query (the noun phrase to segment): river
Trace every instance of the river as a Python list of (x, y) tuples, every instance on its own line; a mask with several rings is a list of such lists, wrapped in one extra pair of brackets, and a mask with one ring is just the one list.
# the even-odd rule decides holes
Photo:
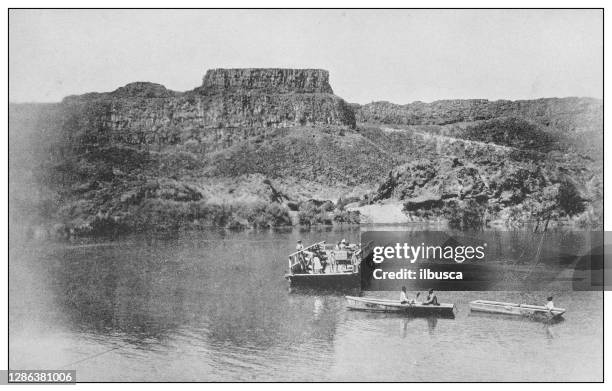
[[(341, 293), (309, 291), (290, 292), (285, 277), (287, 253), (292, 252), (299, 237), (307, 244), (321, 240), (358, 242), (360, 230), (333, 228), (308, 230), (290, 229), (233, 232), (222, 230), (180, 233), (169, 237), (132, 236), (114, 241), (97, 240), (68, 243), (14, 243), (10, 244), (9, 293), (9, 369), (77, 369), (77, 381), (601, 381), (603, 376), (603, 294), (599, 292), (576, 292), (569, 290), (555, 293), (555, 305), (568, 309), (564, 321), (549, 324), (530, 320), (470, 314), (468, 302), (480, 298), (503, 301), (541, 303), (545, 292), (439, 292), (439, 300), (456, 304), (458, 311), (455, 319), (416, 318), (348, 311)], [(395, 297), (397, 292), (372, 292), (372, 296)]]

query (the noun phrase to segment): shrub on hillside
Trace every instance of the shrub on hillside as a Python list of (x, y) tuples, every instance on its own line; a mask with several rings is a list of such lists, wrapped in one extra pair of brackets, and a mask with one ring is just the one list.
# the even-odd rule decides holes
[(97, 215), (90, 224), (91, 229), (88, 233), (92, 235), (100, 236), (115, 235), (126, 232), (129, 230), (128, 226), (119, 219), (104, 215)]
[(333, 202), (328, 200), (329, 201), (325, 201), (321, 206), (321, 210), (326, 212), (330, 212), (334, 210), (334, 204)]
[(443, 213), (448, 222), (449, 227), (453, 229), (467, 230), (476, 229), (483, 229), (486, 225), (486, 205), (471, 199), (463, 202), (450, 202), (445, 205), (443, 209)]
[(278, 203), (271, 203), (257, 202), (259, 203), (245, 204), (237, 207), (235, 213), (239, 217), (241, 217), (246, 220), (251, 227), (258, 228), (278, 227), (291, 225), (291, 220), (288, 208)]
[(534, 150), (545, 153), (552, 150), (556, 141), (554, 137), (542, 130), (537, 126), (523, 119), (512, 117), (508, 117), (485, 121), (469, 127), (465, 130), (464, 137), (471, 140), (497, 144), (521, 149)]
[(332, 225), (332, 220), (329, 213), (323, 210), (322, 205), (318, 206), (314, 203), (308, 202), (301, 205), (298, 215), (299, 224), (308, 226), (317, 225)]
[(583, 212), (586, 209), (584, 201), (574, 184), (569, 181), (565, 181), (560, 184), (556, 197), (557, 204), (561, 211), (562, 211), (569, 216), (573, 216)]
[(277, 203), (268, 204), (262, 203), (241, 204), (235, 205), (210, 203), (203, 201), (182, 202), (162, 199), (147, 199), (137, 210), (133, 210), (128, 219), (131, 227), (136, 230), (169, 230), (192, 226), (200, 227), (211, 226), (229, 228), (243, 228), (247, 227), (262, 228), (291, 225), (291, 219), (287, 208)]
[(333, 220), (335, 223), (344, 224), (360, 224), (360, 211), (348, 211), (343, 210), (337, 211), (334, 215)]
[(345, 197), (347, 198), (341, 197), (339, 198), (335, 206), (335, 208), (341, 211), (344, 210), (345, 206), (352, 203), (361, 201), (360, 200), (360, 198), (356, 196), (351, 196), (353, 197)]

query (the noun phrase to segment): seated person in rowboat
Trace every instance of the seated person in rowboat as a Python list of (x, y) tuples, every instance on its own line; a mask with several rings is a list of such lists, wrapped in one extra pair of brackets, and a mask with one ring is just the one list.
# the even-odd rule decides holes
[(401, 289), (400, 296), (400, 304), (408, 304), (409, 302), (407, 298), (406, 292), (406, 288), (404, 285)]
[(427, 299), (421, 304), (428, 305), (436, 305), (436, 306), (440, 305), (438, 302), (437, 297), (434, 293), (434, 290), (432, 289), (431, 288), (428, 292), (428, 294)]
[(418, 299), (420, 295), (420, 292), (417, 292), (414, 298), (410, 300), (407, 297), (406, 291), (406, 287), (404, 285), (400, 293), (400, 304), (416, 304)]
[(550, 296), (547, 298), (547, 302), (545, 306), (546, 310), (549, 310), (547, 311), (552, 312), (553, 307), (554, 308), (553, 298), (554, 297)]

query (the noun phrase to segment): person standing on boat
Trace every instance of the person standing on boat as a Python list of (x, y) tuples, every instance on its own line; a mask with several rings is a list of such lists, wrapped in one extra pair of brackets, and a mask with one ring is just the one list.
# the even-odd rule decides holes
[(308, 272), (308, 265), (305, 256), (304, 251), (304, 247), (301, 240), (297, 240), (296, 250), (297, 254), (296, 254), (300, 264), (303, 272)]
[(422, 304), (427, 305), (436, 305), (436, 306), (440, 305), (438, 302), (437, 297), (434, 292), (434, 289), (430, 289), (428, 292), (428, 295), (426, 299)]

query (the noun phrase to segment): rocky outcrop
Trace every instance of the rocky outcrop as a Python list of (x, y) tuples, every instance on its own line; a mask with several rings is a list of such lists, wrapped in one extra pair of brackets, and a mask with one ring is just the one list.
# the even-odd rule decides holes
[[(206, 73), (202, 86), (184, 93), (173, 92), (158, 84), (139, 82), (129, 84), (109, 93), (93, 93), (65, 98), (62, 104), (65, 120), (61, 127), (68, 132), (81, 136), (81, 143), (99, 145), (110, 143), (123, 143), (131, 145), (152, 145), (163, 146), (190, 142), (200, 144), (200, 150), (213, 150), (227, 146), (237, 139), (243, 139), (245, 135), (257, 133), (257, 129), (302, 126), (326, 126), (355, 127), (354, 113), (345, 101), (334, 95), (328, 80), (328, 71), (309, 69), (216, 69)], [(255, 131), (244, 132), (245, 127)]]
[(333, 94), (333, 90), (329, 84), (329, 72), (321, 69), (285, 69), (273, 68), (269, 69), (255, 68), (247, 68), (245, 69), (218, 69), (208, 70), (203, 78), (202, 91), (206, 93), (212, 93), (243, 92), (247, 90), (256, 90), (262, 92), (275, 93), (314, 93)]
[(573, 128), (577, 130), (592, 129), (601, 129), (602, 125), (603, 103), (600, 99), (570, 97), (572, 98), (547, 98), (532, 100), (523, 100), (513, 101), (505, 100), (491, 101), (484, 99), (450, 100), (442, 100), (429, 103), (417, 102), (401, 105), (383, 101), (362, 105), (353, 105), (358, 122), (413, 125), (441, 125), (462, 122), (485, 120), (502, 117), (515, 117), (528, 119), (543, 125), (566, 129)]
[(589, 208), (599, 208), (600, 198), (582, 184), (579, 177), (568, 175), (568, 170), (562, 165), (549, 165), (527, 159), (523, 160), (504, 159), (487, 165), (456, 158), (451, 159), (437, 157), (433, 159), (422, 159), (399, 166), (392, 170), (370, 199), (375, 202), (403, 201), (403, 211), (413, 220), (435, 219), (453, 212), (460, 211), (468, 205), (480, 207), (488, 219), (500, 219), (509, 224), (511, 219), (526, 221), (552, 216), (557, 219), (567, 219)]
[(519, 151), (534, 151), (545, 153), (555, 150), (566, 152), (574, 152), (600, 160), (603, 155), (603, 103), (601, 99), (569, 97), (567, 98), (546, 98), (531, 100), (509, 101), (505, 100), (491, 101), (481, 99), (459, 100), (442, 100), (429, 103), (417, 102), (404, 105), (399, 105), (387, 102), (375, 102), (364, 105), (351, 104), (358, 123), (383, 124), (417, 133), (427, 132), (434, 135), (447, 136), (498, 146), (511, 147)]
[(440, 205), (443, 200), (452, 199), (479, 198), (485, 191), (489, 191), (489, 181), (484, 181), (477, 167), (464, 165), (460, 160), (456, 159), (438, 159), (434, 161), (426, 159), (421, 159), (398, 167), (391, 171), (386, 180), (382, 182), (374, 196), (374, 201), (389, 199), (407, 200), (412, 204), (422, 207)]

